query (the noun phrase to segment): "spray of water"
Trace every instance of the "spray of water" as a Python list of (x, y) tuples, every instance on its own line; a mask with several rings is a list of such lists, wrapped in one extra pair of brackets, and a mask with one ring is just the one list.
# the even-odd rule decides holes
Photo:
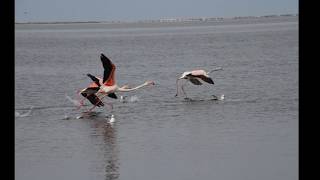
[(130, 97), (124, 96), (120, 96), (120, 102), (124, 103), (133, 102), (137, 102), (139, 100), (138, 96), (135, 95)]
[(31, 106), (28, 112), (24, 113), (25, 114), (18, 113), (20, 112), (15, 112), (15, 117), (26, 117), (30, 116), (33, 110), (34, 106)]
[(82, 104), (77, 100), (71, 98), (71, 97), (66, 94), (65, 95), (66, 99), (68, 100), (76, 106), (81, 106)]

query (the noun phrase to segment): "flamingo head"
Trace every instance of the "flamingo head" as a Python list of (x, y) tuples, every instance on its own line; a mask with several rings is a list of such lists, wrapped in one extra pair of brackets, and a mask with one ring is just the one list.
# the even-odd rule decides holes
[(130, 88), (129, 87), (127, 84), (125, 85), (124, 85), (120, 88), (126, 89)]
[(148, 85), (155, 85), (155, 82), (150, 80), (148, 80), (143, 84)]

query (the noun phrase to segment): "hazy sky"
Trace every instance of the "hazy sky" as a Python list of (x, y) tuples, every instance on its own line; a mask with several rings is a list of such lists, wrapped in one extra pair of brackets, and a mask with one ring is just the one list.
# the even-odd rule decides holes
[(145, 20), (167, 18), (192, 17), (223, 17), (246, 16), (256, 16), (274, 14), (283, 14), (290, 13), (294, 14), (298, 13), (298, 0), (15, 0), (15, 22), (49, 21), (128, 21)]

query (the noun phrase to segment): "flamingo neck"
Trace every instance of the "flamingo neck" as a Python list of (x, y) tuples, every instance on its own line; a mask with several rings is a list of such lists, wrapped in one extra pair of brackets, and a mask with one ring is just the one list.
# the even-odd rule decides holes
[(115, 91), (117, 91), (115, 90), (119, 87), (116, 85), (117, 84), (110, 86), (103, 85), (101, 86), (99, 91), (102, 93), (111, 93)]
[(145, 86), (149, 84), (144, 83), (140, 85), (133, 88), (124, 88), (122, 87), (118, 88), (118, 91), (123, 92), (127, 92), (136, 90)]

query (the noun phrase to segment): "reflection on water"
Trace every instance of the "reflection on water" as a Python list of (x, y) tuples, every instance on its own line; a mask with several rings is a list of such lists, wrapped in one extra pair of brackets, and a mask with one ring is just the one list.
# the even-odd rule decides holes
[(101, 145), (103, 149), (104, 154), (103, 157), (104, 166), (105, 178), (107, 180), (115, 180), (119, 178), (119, 163), (118, 158), (119, 160), (118, 151), (119, 151), (117, 146), (116, 131), (116, 123), (109, 123), (107, 118), (97, 116), (96, 117), (92, 119), (87, 119), (92, 123), (90, 123), (93, 129), (93, 134), (92, 132), (91, 136), (102, 136), (103, 138), (103, 143), (99, 145)]
[[(107, 25), (102, 23), (98, 33), (85, 25), (45, 25), (49, 28), (59, 26), (59, 30), (41, 31), (42, 26), (26, 25), (20, 25), (15, 33), (15, 176), (17, 180), (50, 180), (65, 179), (72, 180), (135, 179), (144, 180), (161, 179), (180, 180), (209, 179), (268, 180), (272, 179), (291, 180), (298, 179), (298, 70), (298, 22), (296, 18), (291, 21), (276, 22), (246, 23), (230, 25), (203, 25), (200, 29), (196, 23), (188, 28), (161, 27), (132, 29), (121, 28), (121, 32), (116, 29), (110, 32)], [(76, 90), (86, 87), (91, 80), (80, 75), (87, 72), (101, 76), (101, 63), (99, 57), (101, 50), (109, 55), (117, 67), (116, 77), (120, 84), (138, 84), (142, 81), (150, 79), (158, 81), (156, 86), (138, 91), (124, 94), (122, 100), (104, 99), (114, 105), (113, 111), (106, 107), (95, 109), (97, 115), (76, 119), (80, 114), (74, 105), (78, 104), (74, 99)], [(214, 86), (191, 87), (185, 90), (192, 100), (174, 98), (178, 73), (191, 69), (214, 67), (221, 66), (225, 70), (213, 74)], [(116, 120), (114, 124), (109, 124), (104, 113), (115, 114)], [(227, 97), (222, 101), (210, 100), (213, 94), (223, 99), (223, 94)], [(32, 105), (36, 107), (28, 114)]]

